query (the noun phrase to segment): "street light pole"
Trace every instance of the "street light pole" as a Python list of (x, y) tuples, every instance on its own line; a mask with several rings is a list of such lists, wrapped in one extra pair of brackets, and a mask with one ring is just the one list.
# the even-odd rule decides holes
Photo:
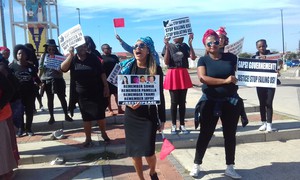
[(3, 46), (7, 46), (6, 35), (5, 24), (4, 19), (3, 4), (2, 0), (0, 0), (0, 17), (1, 15), (0, 19), (2, 28), (1, 28), (2, 30), (2, 34)]
[(79, 24), (81, 24), (80, 19), (80, 8), (76, 8), (76, 9), (78, 12)]
[(281, 18), (282, 32), (282, 44), (283, 48), (282, 46), (283, 50), (283, 56), (285, 54), (284, 41), (284, 32), (283, 19), (283, 9), (281, 9)]

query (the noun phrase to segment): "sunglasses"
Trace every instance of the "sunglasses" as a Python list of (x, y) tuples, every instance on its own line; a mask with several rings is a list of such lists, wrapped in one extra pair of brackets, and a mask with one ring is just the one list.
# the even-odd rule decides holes
[(137, 44), (133, 46), (134, 51), (136, 48), (138, 48), (142, 49), (146, 47), (146, 44), (142, 43), (138, 44)]
[(215, 41), (213, 42), (209, 42), (206, 44), (209, 48), (210, 47), (214, 44), (215, 45), (219, 45), (219, 41)]

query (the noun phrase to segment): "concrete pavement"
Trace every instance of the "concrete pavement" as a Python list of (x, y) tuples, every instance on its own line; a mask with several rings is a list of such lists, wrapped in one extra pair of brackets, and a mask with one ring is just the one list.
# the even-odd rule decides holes
[[(33, 130), (36, 132), (36, 136), (18, 138), (18, 143), (21, 156), (21, 166), (16, 172), (16, 179), (24, 179), (24, 173), (33, 172), (44, 172), (45, 169), (53, 171), (53, 177), (48, 172), (49, 178), (44, 177), (43, 179), (55, 179), (63, 176), (69, 179), (86, 174), (93, 174), (88, 172), (100, 168), (101, 173), (95, 178), (136, 179), (134, 172), (132, 168), (130, 159), (122, 156), (116, 159), (110, 158), (99, 164), (97, 159), (94, 164), (82, 163), (73, 166), (64, 165), (64, 168), (49, 165), (49, 162), (53, 160), (58, 156), (62, 156), (67, 162), (79, 159), (84, 159), (87, 155), (96, 154), (103, 152), (112, 152), (116, 154), (125, 154), (124, 143), (123, 116), (119, 115), (107, 118), (107, 132), (112, 141), (110, 145), (106, 145), (102, 139), (97, 128), (94, 129), (93, 138), (95, 142), (95, 147), (91, 148), (84, 148), (80, 145), (84, 140), (84, 136), (82, 128), (82, 122), (78, 111), (74, 116), (74, 122), (63, 122), (63, 114), (58, 99), (55, 99), (55, 115), (57, 122), (51, 126), (47, 124), (48, 116), (47, 112), (39, 112), (34, 118)], [(297, 86), (283, 85), (277, 87), (273, 104), (274, 108), (274, 127), (278, 128), (279, 132), (267, 133), (256, 131), (260, 124), (258, 110), (258, 102), (255, 88), (240, 87), (239, 92), (240, 96), (244, 99), (250, 122), (246, 128), (239, 127), (237, 135), (238, 146), (242, 147), (237, 149), (237, 154), (240, 149), (244, 149), (244, 145), (256, 143), (271, 144), (280, 141), (288, 141), (294, 139), (300, 139), (300, 115), (298, 95), (299, 88)], [(176, 149), (168, 159), (163, 161), (158, 161), (158, 170), (160, 179), (190, 179), (187, 175), (193, 158), (195, 144), (197, 139), (198, 131), (194, 131), (193, 116), (194, 107), (201, 95), (200, 85), (195, 75), (195, 71), (191, 71), (192, 82), (197, 86), (188, 90), (187, 103), (186, 125), (191, 132), (189, 135), (177, 134), (179, 135), (170, 135), (170, 121), (167, 122), (165, 133), (167, 138), (175, 145)], [(211, 148), (216, 148), (220, 156), (225, 153), (222, 147), (223, 139), (219, 126), (210, 144)], [(51, 132), (58, 129), (64, 129), (66, 139), (58, 140), (44, 141)], [(224, 158), (219, 160), (214, 159), (207, 161), (212, 167), (215, 164), (224, 165)], [(165, 90), (166, 108), (169, 109), (170, 105), (169, 93)], [(242, 167), (239, 162), (244, 162), (238, 160), (239, 154), (236, 155), (238, 168), (252, 168), (245, 163)], [(158, 156), (161, 145), (161, 135), (157, 136), (157, 144)], [(216, 166), (217, 176), (218, 178), (223, 171), (224, 167)], [(249, 157), (252, 157), (251, 153), (259, 151), (247, 146), (249, 150)], [(289, 154), (291, 150), (282, 148), (281, 152)], [(32, 179), (40, 173), (30, 174), (28, 179)], [(268, 158), (272, 159), (278, 156), (278, 151), (274, 151), (274, 156)], [(182, 158), (178, 157), (178, 155), (190, 154)], [(214, 170), (204, 166), (204, 169), (210, 171)], [(169, 114), (169, 110), (167, 110), (168, 120), (170, 119)], [(46, 106), (46, 98), (43, 98), (44, 104)], [(284, 76), (281, 78), (289, 78), (289, 76)], [(209, 179), (215, 176), (208, 176)], [(278, 145), (274, 144), (275, 148)], [(245, 154), (248, 155), (246, 150)], [(216, 147), (221, 146), (221, 148)]]

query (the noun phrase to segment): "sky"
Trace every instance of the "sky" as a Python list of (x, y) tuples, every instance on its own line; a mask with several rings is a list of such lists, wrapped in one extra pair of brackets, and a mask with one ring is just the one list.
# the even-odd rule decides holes
[[(244, 41), (243, 52), (252, 53), (256, 52), (255, 42), (259, 39), (266, 39), (268, 44), (268, 49), (282, 52), (283, 48), (281, 14), (281, 8), (283, 13), (284, 41), (284, 47), (285, 51), (289, 51), (296, 52), (299, 47), (300, 33), (300, 0), (282, 0), (278, 1), (270, 0), (250, 0), (246, 1), (234, 0), (211, 0), (207, 1), (197, 0), (153, 0), (149, 1), (131, 0), (109, 0), (105, 1), (95, 0), (57, 0), (58, 4), (59, 34), (53, 31), (53, 39), (57, 40), (58, 35), (70, 28), (78, 24), (79, 20), (78, 11), (76, 8), (80, 8), (80, 18), (83, 34), (91, 36), (94, 40), (99, 51), (102, 44), (106, 43), (113, 47), (112, 52), (120, 52), (124, 51), (115, 36), (113, 21), (114, 18), (125, 18), (125, 28), (116, 28), (116, 31), (123, 40), (132, 46), (139, 37), (150, 36), (154, 40), (156, 51), (161, 52), (164, 45), (163, 41), (164, 35), (163, 20), (174, 19), (184, 17), (189, 17), (194, 35), (193, 47), (196, 49), (204, 49), (202, 41), (202, 37), (207, 29), (212, 29), (216, 30), (221, 26), (225, 26), (231, 44), (244, 37)], [(9, 7), (8, 0), (4, 0), (4, 14), (6, 26), (6, 32), (8, 47), (12, 48), (11, 41)], [(14, 1), (14, 16), (15, 21), (22, 20), (22, 6)], [(24, 32), (21, 28), (16, 27), (16, 44), (25, 43)], [(51, 8), (51, 14), (54, 14), (54, 8)], [(187, 36), (184, 41), (187, 42), (188, 38)]]

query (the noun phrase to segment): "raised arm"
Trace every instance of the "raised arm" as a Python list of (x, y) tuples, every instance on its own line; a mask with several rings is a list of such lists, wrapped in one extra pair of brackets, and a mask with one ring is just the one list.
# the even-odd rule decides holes
[(188, 42), (190, 49), (190, 58), (193, 60), (195, 60), (197, 56), (195, 54), (192, 43), (194, 37), (193, 36), (195, 35), (191, 34), (189, 36), (189, 41)]
[(165, 36), (164, 41), (165, 45), (164, 49), (165, 47), (164, 51), (165, 49), (164, 53), (165, 51), (164, 58), (164, 63), (167, 65), (169, 65), (170, 61), (170, 55), (169, 46), (170, 46), (169, 42), (170, 38), (166, 38)]
[(133, 54), (133, 47), (128, 44), (121, 39), (119, 35), (116, 35), (116, 39), (119, 40), (120, 43), (124, 50), (132, 54)]
[(61, 63), (61, 67), (60, 67), (62, 72), (66, 72), (69, 71), (71, 65), (72, 59), (73, 59), (75, 55), (74, 52), (74, 48), (71, 48), (69, 51), (69, 53), (66, 59), (66, 60)]

